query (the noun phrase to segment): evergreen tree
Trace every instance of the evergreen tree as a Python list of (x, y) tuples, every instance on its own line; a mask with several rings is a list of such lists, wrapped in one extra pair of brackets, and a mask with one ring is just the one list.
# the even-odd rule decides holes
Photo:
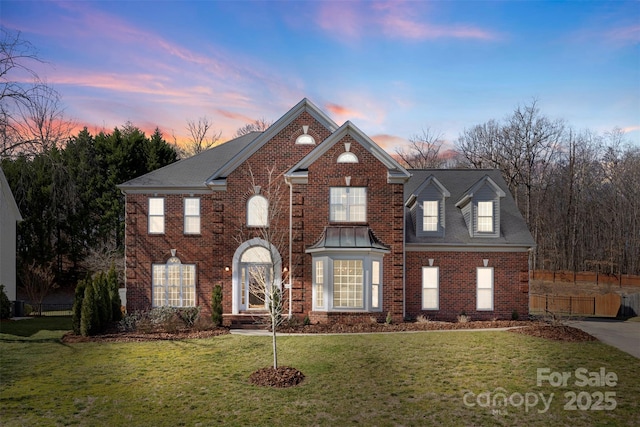
[(80, 329), (80, 334), (83, 336), (90, 336), (96, 334), (99, 327), (99, 321), (95, 293), (96, 295), (95, 288), (92, 281), (86, 283), (84, 297), (82, 303)]
[(72, 326), (74, 334), (79, 335), (81, 334), (81, 329), (82, 309), (84, 297), (88, 279), (83, 279), (76, 285), (73, 308), (72, 311)]
[(107, 281), (111, 306), (111, 315), (112, 321), (116, 322), (122, 319), (121, 305), (121, 301), (119, 293), (119, 286), (117, 274), (116, 270), (114, 265), (112, 265), (107, 275)]

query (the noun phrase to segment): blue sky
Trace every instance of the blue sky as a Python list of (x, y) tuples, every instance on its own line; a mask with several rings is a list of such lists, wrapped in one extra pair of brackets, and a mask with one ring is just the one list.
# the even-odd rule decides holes
[(424, 128), (443, 134), (446, 140), (454, 141), (464, 129), (494, 119), (501, 120), (519, 106), (537, 99), (542, 113), (553, 119), (563, 119), (577, 130), (588, 129), (602, 133), (618, 127), (626, 131), (627, 139), (640, 147), (640, 2), (452, 1), (423, 2), (315, 1), (239, 1), (235, 2), (109, 1), (40, 2), (3, 0), (0, 4), (1, 25), (21, 32), (24, 39), (32, 43), (45, 63), (29, 64), (62, 94), (67, 116), (92, 130), (117, 127), (129, 121), (148, 132), (158, 126), (168, 138), (185, 139), (187, 120), (207, 116), (228, 140), (238, 127), (258, 118), (275, 120), (306, 96), (339, 123), (350, 120), (389, 151)]

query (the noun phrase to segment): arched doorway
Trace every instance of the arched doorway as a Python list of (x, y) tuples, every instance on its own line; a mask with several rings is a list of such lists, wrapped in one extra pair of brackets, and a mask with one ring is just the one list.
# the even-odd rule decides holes
[(233, 283), (232, 308), (232, 313), (237, 315), (241, 312), (266, 310), (265, 286), (281, 286), (281, 257), (275, 247), (262, 239), (255, 238), (241, 244), (234, 254), (232, 279)]

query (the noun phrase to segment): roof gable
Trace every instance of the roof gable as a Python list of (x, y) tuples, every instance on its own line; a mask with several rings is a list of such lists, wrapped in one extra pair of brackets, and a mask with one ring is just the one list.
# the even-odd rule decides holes
[(467, 190), (460, 200), (456, 203), (456, 207), (460, 208), (467, 204), (474, 196), (478, 191), (486, 185), (488, 186), (495, 192), (496, 196), (501, 198), (505, 197), (506, 193), (497, 185), (495, 181), (491, 179), (488, 175), (486, 175), (476, 182), (472, 187)]
[(387, 167), (388, 171), (387, 179), (389, 183), (405, 183), (411, 176), (409, 172), (350, 121), (347, 121), (330, 135), (326, 140), (321, 143), (306, 156), (290, 169), (285, 175), (286, 178), (298, 183), (305, 183), (308, 179), (308, 170), (311, 165), (325, 154), (329, 149), (342, 140), (345, 136), (349, 135), (373, 155), (377, 159)]
[(444, 197), (450, 197), (450, 193), (438, 179), (432, 174), (409, 196), (404, 206), (411, 207), (415, 203), (424, 189), (430, 186), (434, 186), (442, 195)]
[(224, 166), (214, 172), (206, 181), (207, 185), (212, 188), (219, 186), (223, 186), (223, 182), (215, 182), (226, 177), (255, 153), (301, 114), (306, 111), (315, 119), (326, 128), (333, 132), (338, 128), (337, 124), (331, 119), (314, 104), (305, 97), (295, 106), (273, 124), (259, 136), (254, 141), (235, 156), (228, 161)]

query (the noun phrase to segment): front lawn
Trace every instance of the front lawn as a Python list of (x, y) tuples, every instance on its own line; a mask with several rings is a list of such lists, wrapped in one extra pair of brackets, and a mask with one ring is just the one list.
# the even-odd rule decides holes
[[(357, 335), (313, 336), (283, 336), (278, 339), (281, 364), (299, 368), (307, 376), (301, 385), (285, 389), (262, 388), (249, 384), (248, 377), (253, 371), (270, 363), (270, 338), (227, 335), (208, 339), (133, 343), (104, 343), (14, 342), (0, 339), (0, 425), (83, 425), (138, 426), (221, 425), (425, 425), (512, 425), (545, 426), (640, 425), (640, 362), (631, 356), (598, 342), (565, 343), (506, 332), (455, 331)], [(588, 375), (614, 372), (618, 379), (616, 385), (576, 385), (575, 371), (584, 367)], [(554, 387), (545, 380), (540, 388), (537, 384), (537, 368), (548, 368), (550, 373), (567, 372), (571, 374), (566, 386)], [(547, 411), (541, 399), (552, 402)]]

